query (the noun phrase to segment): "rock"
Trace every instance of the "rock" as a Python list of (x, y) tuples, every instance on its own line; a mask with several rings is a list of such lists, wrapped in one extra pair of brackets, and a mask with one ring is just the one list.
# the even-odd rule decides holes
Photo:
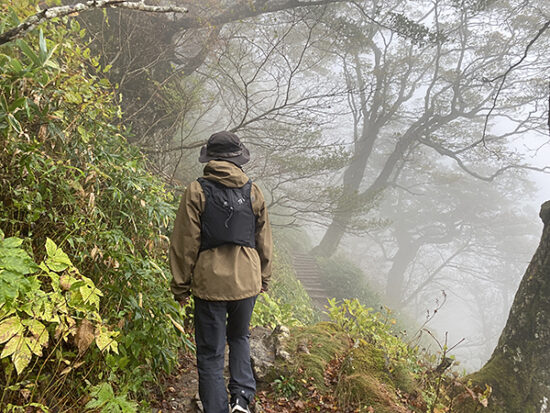
[(272, 330), (262, 327), (256, 327), (251, 330), (250, 341), (250, 353), (252, 365), (255, 377), (257, 381), (261, 382), (273, 366), (275, 361), (275, 349), (271, 340)]
[(195, 412), (198, 413), (203, 413), (204, 411), (204, 409), (201, 401), (200, 400), (199, 392), (198, 394), (197, 392), (193, 400), (193, 404), (195, 408)]
[(546, 225), (550, 224), (550, 201), (547, 201), (541, 205), (541, 209), (539, 215), (545, 225)]
[(298, 344), (297, 348), (297, 352), (301, 353), (310, 354), (310, 351), (308, 345), (309, 344), (307, 339), (302, 339)]
[(270, 370), (274, 366), (276, 358), (288, 361), (290, 360), (290, 354), (284, 348), (287, 340), (290, 336), (290, 332), (288, 328), (284, 326), (277, 326), (272, 332), (269, 328), (260, 327), (256, 327), (251, 330), (250, 341), (251, 355), (251, 359), (254, 372), (257, 381), (262, 382)]
[(272, 334), (272, 339), (275, 351), (275, 357), (281, 359), (285, 361), (290, 361), (290, 354), (286, 351), (284, 349), (286, 342), (290, 336), (290, 330), (285, 326), (277, 326), (274, 330)]
[(276, 357), (283, 360), (284, 361), (290, 361), (291, 357), (289, 353), (286, 351), (282, 349), (278, 349), (276, 353)]
[(251, 412), (254, 413), (265, 413), (265, 411), (261, 405), (262, 404), (258, 401), (257, 400), (252, 408), (251, 406)]

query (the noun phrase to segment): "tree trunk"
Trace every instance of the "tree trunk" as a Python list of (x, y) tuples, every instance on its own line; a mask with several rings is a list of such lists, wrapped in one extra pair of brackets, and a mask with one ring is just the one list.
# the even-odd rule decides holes
[[(550, 200), (541, 206), (540, 216), (545, 224), (540, 244), (528, 267), (517, 292), (505, 327), (491, 358), (481, 370), (468, 377), (473, 383), (482, 385), (486, 383), (492, 386), (493, 392), (488, 410), (481, 410), (496, 413), (542, 413), (550, 411)], [(456, 410), (460, 412), (472, 412), (472, 406), (463, 406)]]
[(396, 310), (402, 309), (403, 304), (403, 296), (405, 280), (405, 273), (410, 264), (415, 258), (421, 245), (410, 240), (400, 243), (397, 251), (392, 260), (393, 262), (388, 274), (386, 289), (386, 297), (389, 305)]
[[(331, 256), (336, 250), (340, 242), (351, 222), (354, 215), (363, 207), (359, 195), (359, 191), (365, 172), (368, 160), (372, 151), (374, 142), (378, 134), (378, 128), (372, 127), (367, 123), (362, 127), (365, 132), (360, 140), (356, 143), (354, 151), (355, 153), (350, 164), (344, 173), (343, 180), (343, 189), (342, 194), (339, 200), (331, 222), (318, 246), (313, 249), (311, 253), (320, 256)], [(369, 129), (373, 129), (370, 133), (366, 133)]]

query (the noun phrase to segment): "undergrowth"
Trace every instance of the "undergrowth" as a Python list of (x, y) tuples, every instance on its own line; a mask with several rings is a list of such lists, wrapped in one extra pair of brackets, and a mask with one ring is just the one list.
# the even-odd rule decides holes
[[(148, 409), (146, 390), (175, 365), (179, 349), (194, 350), (188, 327), (193, 304), (181, 310), (169, 293), (166, 251), (177, 202), (160, 180), (147, 171), (144, 155), (125, 141), (128, 134), (120, 124), (120, 109), (113, 96), (114, 87), (103, 77), (110, 67), (102, 67), (83, 42), (85, 34), (76, 20), (66, 18), (53, 20), (20, 40), (0, 46), (0, 365), (0, 411), (135, 411)], [(416, 353), (393, 334), (392, 319), (362, 306), (357, 301), (331, 302), (328, 312), (333, 323), (319, 323), (308, 296), (294, 276), (288, 253), (279, 245), (270, 292), (259, 297), (251, 324), (273, 327), (281, 323), (294, 327), (290, 345), (294, 347), (295, 361), (282, 366), (274, 381), (277, 392), (302, 403), (299, 411), (308, 411), (308, 400), (318, 403), (320, 393), (335, 412), (356, 409), (399, 412), (402, 407), (439, 409), (438, 399), (429, 399), (431, 382)], [(35, 13), (38, 0), (24, 0), (13, 3), (0, 2), (0, 33), (17, 25), (24, 17)], [(349, 281), (329, 286), (339, 299), (339, 286), (357, 286), (356, 272), (349, 270)], [(359, 299), (376, 301), (364, 288)], [(343, 270), (341, 265), (328, 271)]]
[[(176, 324), (183, 324), (178, 307), (170, 296), (167, 282), (169, 275), (165, 254), (168, 234), (175, 212), (174, 200), (161, 181), (147, 172), (145, 158), (124, 140), (125, 131), (119, 126), (120, 110), (113, 96), (113, 86), (102, 77), (109, 67), (101, 67), (82, 41), (84, 33), (75, 20), (55, 19), (21, 39), (0, 48), (0, 225), (9, 245), (20, 243), (29, 258), (24, 261), (29, 269), (18, 268), (25, 281), (14, 290), (4, 290), (0, 298), (0, 324), (14, 332), (14, 313), (20, 318), (26, 345), (18, 345), (14, 354), (11, 345), (2, 344), (0, 383), (3, 393), (0, 409), (17, 410), (17, 406), (40, 404), (62, 412), (81, 403), (95, 386), (107, 381), (115, 393), (139, 400), (145, 382), (154, 382), (159, 371), (169, 371), (176, 361), (178, 348), (190, 344), (188, 338), (177, 331)], [(59, 274), (62, 293), (65, 284), (69, 286), (66, 294), (75, 295), (70, 287), (87, 281), (105, 293), (98, 308), (68, 308), (70, 319), (53, 317), (24, 307), (42, 302), (58, 310), (54, 295), (57, 269), (47, 265), (53, 245), (66, 255), (67, 278)], [(15, 26), (26, 16), (35, 13), (36, 2), (28, 0), (8, 5), (0, 2), (0, 31)], [(106, 348), (81, 354), (72, 332), (85, 329), (97, 343), (109, 331), (113, 351), (106, 356)], [(1, 269), (4, 282), (12, 270), (9, 266)], [(70, 332), (68, 337), (55, 332), (64, 328)], [(36, 360), (25, 366), (30, 352)], [(30, 263), (44, 261), (46, 267)]]
[[(133, 411), (148, 408), (147, 402), (134, 403), (130, 400), (147, 400), (146, 393), (159, 375), (169, 372), (176, 362), (179, 348), (194, 351), (191, 337), (192, 303), (182, 311), (174, 301), (168, 289), (169, 272), (166, 251), (177, 202), (161, 181), (148, 172), (144, 156), (126, 141), (127, 132), (120, 125), (121, 112), (113, 93), (114, 87), (103, 77), (110, 67), (102, 67), (84, 43), (85, 33), (75, 19), (55, 19), (30, 33), (25, 38), (0, 46), (0, 218), (1, 243), (0, 250), (0, 344), (2, 369), (0, 373), (0, 410), (17, 411), (28, 408), (59, 411), (80, 410), (86, 402), (88, 409), (106, 411)], [(259, 298), (253, 318), (253, 325), (304, 325), (316, 319), (306, 293), (295, 280), (287, 256), (281, 254), (276, 257), (271, 291)], [(26, 0), (9, 5), (0, 1), (0, 32), (13, 27), (35, 11), (37, 0)]]
[(284, 347), (291, 359), (277, 361), (268, 379), (269, 385), (259, 392), (258, 401), (266, 413), (278, 412), (284, 409), (289, 412), (334, 412), (349, 413), (353, 412), (400, 413), (433, 413), (452, 412), (457, 400), (469, 399), (480, 412), (487, 404), (490, 389), (473, 387), (445, 365), (445, 348), (440, 355), (427, 355), (394, 332), (391, 313), (383, 313), (362, 305), (357, 299), (338, 301), (331, 299), (327, 311), (330, 321), (304, 326), (293, 327)]

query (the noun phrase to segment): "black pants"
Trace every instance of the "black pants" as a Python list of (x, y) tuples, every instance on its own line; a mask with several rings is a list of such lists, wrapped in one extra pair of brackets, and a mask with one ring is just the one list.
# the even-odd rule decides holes
[(248, 400), (252, 399), (256, 390), (256, 385), (250, 362), (249, 325), (256, 298), (252, 297), (234, 301), (207, 301), (195, 297), (195, 336), (197, 351), (197, 362), (199, 378), (199, 395), (206, 413), (227, 413), (229, 409), (226, 389), (223, 376), (225, 343), (226, 339), (229, 346), (229, 368), (230, 372), (229, 391), (231, 395), (239, 394)]

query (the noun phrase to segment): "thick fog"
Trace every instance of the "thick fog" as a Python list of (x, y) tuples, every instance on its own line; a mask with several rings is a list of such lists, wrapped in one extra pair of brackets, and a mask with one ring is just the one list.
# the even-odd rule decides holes
[[(199, 174), (198, 149), (213, 131), (233, 130), (251, 150), (252, 160), (246, 171), (263, 187), (274, 226), (308, 232), (314, 255), (347, 257), (362, 268), (369, 284), (388, 306), (410, 323), (408, 334), (413, 334), (423, 325), (442, 341), (447, 331), (449, 347), (464, 339), (454, 352), (467, 368), (478, 368), (488, 359), (502, 330), (518, 285), (537, 244), (541, 229), (537, 208), (550, 194), (547, 175), (550, 156), (548, 122), (548, 32), (541, 29), (550, 14), (550, 5), (546, 0), (497, 2), (478, 0), (394, 0), (294, 2), (267, 0), (251, 7), (247, 2), (214, 1), (189, 3), (189, 16), (131, 14), (127, 11), (110, 10), (108, 25), (95, 24), (102, 14), (82, 18), (92, 37), (91, 47), (102, 52), (103, 63), (113, 65), (107, 76), (118, 86), (125, 123), (133, 132), (133, 140), (148, 157), (152, 168), (170, 183), (186, 185)], [(113, 42), (112, 32), (125, 41)]]

